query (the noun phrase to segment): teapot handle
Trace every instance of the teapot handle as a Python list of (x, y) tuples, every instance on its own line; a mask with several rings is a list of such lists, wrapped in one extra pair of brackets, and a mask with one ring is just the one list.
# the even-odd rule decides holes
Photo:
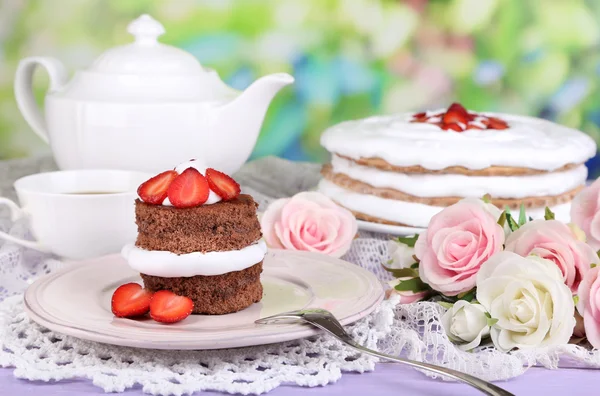
[(50, 78), (50, 83), (48, 93), (56, 91), (62, 87), (67, 81), (67, 73), (63, 64), (56, 59), (47, 57), (30, 57), (20, 61), (16, 72), (14, 90), (18, 107), (25, 119), (36, 134), (47, 143), (49, 143), (49, 139), (45, 121), (40, 109), (35, 100), (33, 92), (33, 73), (38, 65), (44, 66)]

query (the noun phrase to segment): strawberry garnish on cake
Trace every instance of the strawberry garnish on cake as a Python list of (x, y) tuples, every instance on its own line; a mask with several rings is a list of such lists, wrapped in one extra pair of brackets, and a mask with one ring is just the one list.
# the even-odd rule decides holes
[(235, 180), (229, 176), (212, 168), (207, 168), (206, 175), (210, 188), (224, 200), (230, 200), (236, 197), (240, 194), (241, 189), (239, 184)]
[(219, 197), (219, 200), (229, 201), (238, 197), (241, 191), (240, 186), (235, 180), (226, 174), (212, 168), (208, 168), (202, 173), (197, 169), (193, 167), (189, 167), (179, 173), (175, 170), (171, 170), (163, 172), (141, 184), (137, 191), (138, 195), (143, 202), (155, 205), (163, 205), (167, 198), (172, 206), (179, 208), (190, 208), (205, 204), (209, 198), (211, 191)]
[(174, 170), (170, 170), (161, 173), (153, 177), (140, 185), (137, 191), (138, 196), (146, 203), (161, 205), (167, 197), (168, 189), (172, 182), (178, 177), (178, 173)]
[(444, 112), (438, 112), (434, 113), (422, 112), (413, 114), (410, 122), (415, 123), (425, 123), (437, 126), (443, 130), (461, 132), (468, 130), (503, 130), (509, 127), (507, 122), (499, 118), (468, 111), (465, 107), (458, 103), (454, 103)]
[(167, 195), (172, 205), (178, 208), (186, 208), (193, 207), (204, 204), (207, 200), (210, 192), (208, 183), (205, 177), (196, 169), (190, 167), (185, 170), (173, 180), (171, 184), (168, 188)]

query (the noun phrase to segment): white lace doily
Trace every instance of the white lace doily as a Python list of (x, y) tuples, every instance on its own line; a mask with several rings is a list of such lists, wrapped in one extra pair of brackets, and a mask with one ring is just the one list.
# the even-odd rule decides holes
[[(295, 384), (301, 386), (316, 386), (336, 382), (345, 371), (361, 372), (374, 370), (375, 359), (355, 353), (328, 336), (320, 336), (278, 344), (238, 349), (210, 351), (164, 351), (135, 349), (88, 342), (50, 331), (30, 321), (22, 310), (22, 290), (35, 278), (56, 268), (59, 263), (46, 256), (8, 244), (0, 245), (0, 301), (0, 341), (0, 367), (15, 367), (14, 375), (20, 378), (45, 381), (78, 378), (87, 378), (107, 392), (123, 391), (139, 384), (145, 392), (157, 395), (181, 395), (203, 390), (216, 390), (230, 393), (255, 394), (266, 392), (282, 384)], [(442, 330), (440, 319), (444, 309), (437, 304), (428, 302), (394, 306), (394, 301), (385, 301), (376, 312), (348, 328), (355, 339), (366, 346), (388, 353), (446, 366), (489, 380), (507, 379), (524, 373), (527, 367), (535, 364), (555, 369), (560, 362), (573, 366), (600, 367), (600, 351), (590, 351), (580, 346), (572, 345), (506, 354), (487, 347), (473, 353), (462, 352), (450, 342)], [(263, 209), (274, 198), (285, 197), (313, 187), (318, 179), (318, 165), (296, 164), (273, 158), (252, 162), (236, 175), (245, 192), (252, 194)], [(389, 279), (389, 274), (381, 268), (381, 263), (388, 259), (386, 235), (361, 232), (345, 259), (372, 271), (383, 280)], [(4, 212), (0, 210), (0, 228), (18, 236), (27, 236), (26, 223), (19, 222), (11, 226)], [(8, 171), (0, 169), (0, 175)]]

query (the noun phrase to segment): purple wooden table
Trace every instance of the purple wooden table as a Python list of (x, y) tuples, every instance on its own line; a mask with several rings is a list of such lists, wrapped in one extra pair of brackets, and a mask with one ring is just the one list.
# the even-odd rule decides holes
[[(362, 374), (344, 374), (338, 382), (324, 387), (312, 388), (303, 388), (292, 386), (282, 386), (269, 393), (268, 396), (341, 396), (364, 395), (375, 396), (384, 395), (403, 396), (416, 395), (439, 396), (473, 396), (481, 394), (464, 384), (448, 383), (430, 379), (415, 370), (391, 364), (379, 364), (374, 372)], [(571, 395), (576, 396), (599, 395), (600, 371), (571, 369), (551, 370), (532, 368), (523, 376), (498, 384), (516, 395), (536, 396)], [(12, 369), (0, 369), (0, 396), (26, 396), (40, 395), (49, 396), (72, 396), (105, 395), (103, 390), (92, 385), (89, 380), (64, 381), (56, 383), (32, 382), (13, 378)], [(122, 393), (128, 396), (144, 396), (139, 387)], [(222, 396), (226, 394), (214, 392), (204, 392), (195, 394)]]

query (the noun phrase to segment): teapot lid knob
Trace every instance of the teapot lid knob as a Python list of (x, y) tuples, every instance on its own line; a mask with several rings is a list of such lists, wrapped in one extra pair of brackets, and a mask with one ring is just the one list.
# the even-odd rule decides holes
[(147, 14), (143, 14), (128, 25), (127, 31), (135, 37), (135, 42), (142, 45), (151, 45), (157, 43), (157, 38), (166, 32), (162, 24)]

